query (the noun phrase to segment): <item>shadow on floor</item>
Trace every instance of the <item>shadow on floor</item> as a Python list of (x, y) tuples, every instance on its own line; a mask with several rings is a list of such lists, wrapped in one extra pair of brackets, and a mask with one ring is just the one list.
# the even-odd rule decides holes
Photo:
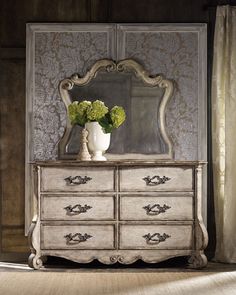
[(85, 269), (83, 270), (90, 269), (97, 269), (104, 270), (102, 269), (118, 270), (133, 269), (131, 270), (140, 269), (155, 269), (155, 270), (159, 269), (168, 268), (168, 270), (172, 269), (181, 268), (185, 268), (187, 264), (187, 257), (180, 257), (172, 258), (163, 262), (150, 264), (152, 263), (146, 263), (141, 260), (139, 260), (131, 264), (126, 265), (124, 264), (116, 263), (109, 265), (103, 264), (96, 260), (86, 264), (78, 263), (63, 258), (55, 257), (48, 257), (47, 261), (44, 265), (49, 268), (53, 268), (57, 267), (68, 268)]
[[(155, 272), (193, 272), (200, 271), (197, 269), (190, 269), (187, 267), (188, 257), (177, 257), (158, 263), (146, 263), (140, 260), (139, 260), (134, 263), (126, 265), (118, 263), (107, 265), (103, 264), (96, 260), (89, 263), (83, 264), (74, 262), (63, 258), (55, 257), (48, 257), (47, 262), (43, 265), (45, 266), (44, 270), (51, 270), (56, 269), (60, 271), (67, 269), (73, 270), (73, 269), (82, 271), (86, 272), (91, 270), (99, 272), (107, 271), (116, 272), (123, 272), (127, 271), (138, 272), (146, 271)], [(236, 271), (236, 264), (227, 264), (211, 262), (208, 262), (207, 267), (199, 270), (202, 272), (219, 272)]]

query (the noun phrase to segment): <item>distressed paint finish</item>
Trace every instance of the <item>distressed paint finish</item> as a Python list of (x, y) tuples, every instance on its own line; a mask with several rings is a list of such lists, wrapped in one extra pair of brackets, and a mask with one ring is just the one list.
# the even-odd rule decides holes
[[(118, 172), (114, 178), (115, 217), (113, 221), (98, 214), (95, 220), (78, 220), (71, 218), (58, 217), (58, 213), (44, 207), (50, 204), (44, 204), (45, 194), (39, 185), (37, 191), (37, 202), (29, 236), (32, 246), (28, 264), (37, 270), (43, 263), (43, 256), (49, 255), (63, 257), (78, 262), (87, 263), (95, 259), (107, 264), (118, 262), (128, 264), (140, 259), (147, 262), (158, 262), (176, 256), (190, 256), (190, 265), (195, 268), (200, 268), (206, 266), (207, 260), (203, 252), (207, 244), (207, 233), (201, 217), (201, 196), (202, 162), (156, 161), (124, 161), (107, 162), (102, 165), (109, 175), (113, 169)], [(40, 184), (42, 180), (41, 170), (44, 171), (44, 180), (50, 172), (50, 179), (53, 171), (56, 178), (59, 171), (65, 170), (66, 174), (71, 167), (75, 172), (84, 169), (91, 172), (100, 168), (101, 162), (50, 161), (33, 164), (36, 169), (35, 176)], [(150, 174), (156, 169), (160, 169), (177, 181), (163, 191), (156, 190), (149, 192), (145, 191), (148, 185), (139, 187), (140, 171)], [(62, 186), (57, 180), (52, 187), (48, 187), (48, 199), (56, 197), (59, 205), (54, 207), (56, 211), (65, 199), (72, 201), (82, 198), (84, 203), (89, 204), (92, 195), (79, 190), (71, 192), (70, 187)], [(130, 218), (127, 214), (127, 210), (134, 213), (135, 208), (144, 207), (144, 197), (148, 202), (153, 201), (169, 205), (167, 210), (172, 208), (177, 210), (177, 214), (162, 215), (157, 219), (155, 214), (152, 218), (144, 218), (137, 209), (137, 218)], [(96, 201), (99, 205), (99, 199), (111, 216), (114, 212), (114, 208), (108, 203), (102, 203), (105, 198), (111, 198), (105, 179), (99, 178), (101, 183), (97, 182)], [(121, 186), (122, 179), (119, 170), (123, 172), (124, 168), (132, 172), (132, 191), (127, 191), (128, 186)], [(125, 207), (118, 201), (125, 198), (128, 202)], [(60, 195), (55, 191), (63, 191), (63, 196), (60, 201)], [(186, 172), (188, 177), (182, 177), (181, 170)], [(58, 190), (54, 189), (57, 182)], [(177, 184), (188, 183), (185, 186)], [(184, 217), (180, 216), (181, 209)], [(43, 211), (47, 210), (46, 217)], [(156, 186), (166, 185), (162, 183)], [(70, 239), (68, 243), (66, 237)]]
[[(139, 225), (121, 225), (120, 232), (120, 249), (141, 249), (145, 250), (156, 249), (171, 249), (177, 250), (192, 249), (192, 225)], [(153, 236), (153, 242), (148, 244), (144, 236), (148, 234), (153, 235), (158, 234), (162, 237), (166, 235), (162, 242), (158, 242), (158, 238), (155, 236)]]
[[(41, 177), (41, 191), (46, 192), (55, 192), (66, 191), (73, 192), (96, 191), (94, 192), (101, 191), (114, 191), (114, 172), (115, 174), (114, 168), (110, 167), (109, 168), (101, 167), (97, 167), (93, 169), (87, 167), (69, 168), (65, 169), (60, 167), (59, 168), (53, 167), (42, 168)], [(76, 184), (77, 180), (73, 181), (75, 182), (70, 184), (65, 180), (69, 177), (73, 177), (71, 178), (80, 177), (84, 178), (88, 176), (88, 180), (81, 184)]]
[(114, 220), (115, 216), (115, 201), (114, 196), (110, 195), (111, 196), (103, 195), (99, 196), (95, 196), (96, 194), (76, 196), (78, 195), (65, 195), (61, 194), (53, 195), (48, 194), (41, 196), (41, 214), (42, 220)]
[[(189, 166), (188, 168), (182, 167), (172, 167), (172, 170), (168, 167), (135, 167), (131, 168), (120, 168), (120, 190), (123, 191), (169, 191), (193, 191), (193, 186), (192, 177), (193, 171)], [(162, 179), (169, 178), (164, 182), (158, 185), (154, 185), (160, 181), (156, 181), (156, 178), (154, 178), (152, 182), (148, 186), (145, 178), (149, 176), (149, 177), (153, 177), (159, 177)]]
[[(178, 193), (174, 193), (156, 194), (155, 195), (147, 193), (146, 194), (124, 195), (126, 194), (120, 196), (120, 216), (121, 220), (185, 220), (193, 220), (193, 194), (189, 193)], [(184, 206), (182, 205), (184, 202)]]
[[(66, 249), (70, 250), (71, 249), (114, 249), (114, 225), (90, 225), (72, 224), (70, 225), (41, 225), (41, 248), (50, 250), (51, 249), (59, 249), (61, 250)], [(70, 234), (74, 235), (78, 233), (81, 234), (83, 238), (87, 233), (88, 238), (81, 242), (77, 243), (72, 241), (79, 239), (76, 236), (70, 243), (66, 242), (66, 235)]]

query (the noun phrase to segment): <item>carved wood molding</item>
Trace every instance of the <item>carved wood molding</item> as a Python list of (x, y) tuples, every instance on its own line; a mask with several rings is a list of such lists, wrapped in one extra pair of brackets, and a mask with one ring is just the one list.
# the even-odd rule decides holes
[(188, 262), (188, 268), (195, 268), (197, 269), (205, 267), (207, 262), (206, 256), (202, 253), (200, 251), (192, 252), (188, 250), (172, 250), (172, 254), (168, 253), (164, 254), (165, 253), (161, 253), (160, 257), (157, 252), (155, 257), (151, 254), (146, 251), (142, 255), (135, 253), (131, 254), (126, 254), (121, 251), (114, 252), (110, 256), (108, 252), (105, 254), (102, 250), (100, 254), (98, 252), (96, 255), (88, 253), (83, 252), (83, 254), (79, 251), (81, 254), (77, 253), (69, 251), (63, 251), (51, 253), (50, 251), (42, 251), (43, 253), (42, 259), (47, 255), (59, 257), (71, 260), (78, 263), (89, 263), (96, 260), (104, 264), (110, 265), (115, 263), (126, 264), (131, 264), (139, 260), (148, 263), (158, 263), (166, 260), (172, 258), (178, 257), (185, 256), (189, 257)]
[[(73, 74), (70, 78), (66, 78), (59, 83), (59, 91), (65, 105), (67, 109), (72, 102), (69, 92), (75, 85), (80, 86), (88, 85), (90, 81), (95, 78), (99, 71), (114, 72), (116, 71), (121, 73), (124, 72), (132, 72), (139, 79), (151, 87), (155, 87), (156, 86), (164, 89), (164, 94), (161, 100), (159, 108), (157, 110), (157, 118), (160, 126), (160, 130), (161, 136), (163, 140), (167, 147), (168, 152), (165, 154), (163, 154), (163, 158), (173, 158), (173, 146), (171, 141), (166, 131), (165, 112), (167, 104), (173, 92), (173, 81), (166, 79), (161, 75), (152, 76), (147, 72), (141, 64), (132, 59), (127, 59), (116, 62), (112, 60), (108, 59), (103, 59), (97, 61), (86, 74), (82, 78), (78, 73)], [(65, 158), (68, 156), (66, 155), (67, 145), (71, 137), (72, 125), (67, 117), (67, 124), (66, 129), (62, 138), (58, 146), (59, 150), (59, 158)], [(130, 153), (126, 156), (130, 158)]]

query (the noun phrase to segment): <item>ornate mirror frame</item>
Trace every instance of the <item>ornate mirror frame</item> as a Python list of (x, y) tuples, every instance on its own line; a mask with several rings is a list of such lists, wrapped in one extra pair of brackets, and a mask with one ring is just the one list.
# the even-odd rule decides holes
[[(85, 75), (86, 76), (81, 77), (77, 74), (73, 74), (70, 78), (66, 78), (59, 83), (59, 91), (62, 99), (65, 104), (67, 111), (69, 105), (73, 102), (69, 92), (75, 86), (83, 86), (89, 84), (91, 80), (95, 78), (99, 72), (103, 71), (108, 72), (131, 72), (140, 80), (151, 87), (157, 86), (164, 89), (164, 94), (161, 99), (160, 104), (157, 110), (157, 118), (162, 139), (167, 148), (167, 153), (153, 154), (139, 154), (135, 153), (115, 154), (111, 154), (107, 153), (107, 158), (111, 160), (124, 159), (173, 159), (173, 145), (166, 131), (165, 114), (166, 106), (173, 92), (173, 82), (160, 75), (152, 76), (147, 72), (141, 64), (132, 59), (127, 59), (116, 62), (109, 59), (102, 59), (97, 61)], [(75, 157), (71, 154), (66, 153), (67, 147), (72, 131), (73, 127), (67, 117), (67, 125), (63, 136), (58, 145), (58, 153), (59, 159), (70, 159)]]

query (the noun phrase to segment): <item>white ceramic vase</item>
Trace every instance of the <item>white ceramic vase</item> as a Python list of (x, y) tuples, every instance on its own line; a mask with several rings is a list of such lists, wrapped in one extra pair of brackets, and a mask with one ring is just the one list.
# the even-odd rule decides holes
[(88, 142), (88, 147), (90, 151), (91, 153), (92, 151), (92, 160), (95, 161), (105, 161), (107, 160), (105, 156), (103, 155), (108, 148), (109, 148), (110, 142), (110, 133), (104, 133), (101, 126), (98, 122), (89, 122), (85, 124), (85, 127), (88, 132), (88, 138), (87, 136)]

